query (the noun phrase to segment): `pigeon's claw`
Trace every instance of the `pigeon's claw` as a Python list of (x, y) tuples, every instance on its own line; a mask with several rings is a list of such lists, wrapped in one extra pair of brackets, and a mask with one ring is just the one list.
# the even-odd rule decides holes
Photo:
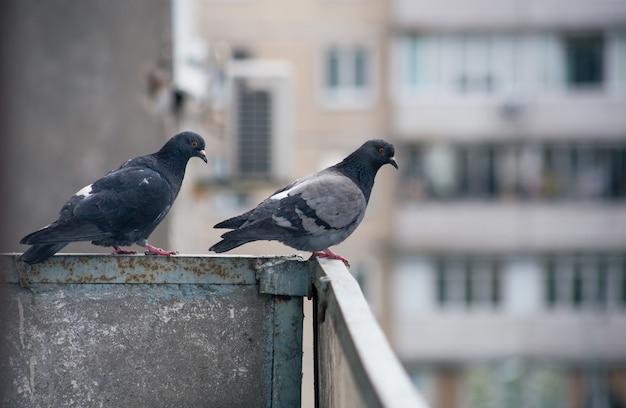
[(147, 250), (145, 254), (148, 255), (156, 255), (167, 256), (176, 255), (179, 253), (176, 251), (170, 251), (155, 247), (149, 244), (144, 245), (144, 246)]
[(310, 259), (317, 258), (315, 257), (323, 258), (336, 259), (342, 261), (349, 269), (350, 265), (348, 261), (348, 260), (339, 255), (334, 253), (329, 249), (327, 248), (326, 250), (313, 252), (310, 258)]
[(113, 246), (114, 250), (112, 253), (112, 254), (123, 255), (133, 255), (137, 253), (136, 251), (130, 250), (124, 250), (124, 249), (117, 246)]

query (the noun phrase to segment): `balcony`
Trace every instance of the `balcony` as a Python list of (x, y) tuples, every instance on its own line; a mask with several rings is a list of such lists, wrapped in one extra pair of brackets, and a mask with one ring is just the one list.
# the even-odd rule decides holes
[(391, 350), (363, 297), (358, 285), (341, 262), (326, 260), (307, 262), (291, 257), (238, 257), (182, 256), (168, 257), (88, 255), (59, 255), (42, 264), (27, 266), (17, 262), (17, 255), (0, 255), (2, 350), (0, 365), (0, 392), (3, 406), (242, 406), (288, 407), (301, 405), (302, 370), (303, 296), (313, 297), (315, 388), (316, 406), (426, 407)]
[(446, 251), (493, 252), (497, 253), (524, 252), (568, 251), (582, 249), (601, 252), (623, 250), (626, 239), (626, 214), (623, 204), (585, 203), (537, 203), (499, 202), (491, 203), (478, 201), (474, 202), (461, 202), (456, 203), (406, 204), (399, 207), (395, 213), (393, 246), (400, 252), (415, 251)]
[(478, 139), (500, 141), (506, 141), (521, 137), (527, 140), (539, 140), (547, 138), (551, 140), (586, 140), (592, 135), (597, 138), (609, 140), (623, 140), (623, 130), (626, 126), (626, 120), (621, 113), (626, 109), (626, 99), (599, 92), (588, 93), (536, 96), (531, 99), (498, 97), (470, 97), (426, 95), (422, 98), (404, 99), (399, 97), (393, 116), (393, 130), (399, 140), (413, 141), (430, 140), (434, 137), (457, 141), (473, 141)]

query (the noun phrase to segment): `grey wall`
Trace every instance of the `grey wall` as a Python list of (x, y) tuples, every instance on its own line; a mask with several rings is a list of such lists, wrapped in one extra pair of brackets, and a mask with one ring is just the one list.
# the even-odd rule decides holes
[[(198, 256), (178, 256), (174, 257), (93, 255), (55, 257), (44, 263), (26, 266), (13, 255), (0, 255), (0, 407), (283, 407), (300, 406), (302, 334), (302, 297), (267, 294), (268, 290), (306, 292), (309, 264), (298, 259)], [(304, 284), (295, 286), (293, 276), (299, 276)]]
[[(53, 221), (64, 202), (74, 193), (131, 157), (156, 151), (171, 134), (165, 128), (164, 117), (152, 108), (146, 90), (148, 72), (157, 67), (169, 72), (171, 49), (170, 41), (171, 9), (168, 0), (55, 1), (9, 0), (0, 5), (1, 78), (0, 89), (0, 136), (2, 140), (1, 157), (3, 178), (0, 251), (22, 251), (27, 247), (17, 244), (22, 236)], [(151, 238), (150, 242), (158, 246), (167, 246), (163, 224)], [(90, 244), (73, 245), (66, 251), (110, 251)]]

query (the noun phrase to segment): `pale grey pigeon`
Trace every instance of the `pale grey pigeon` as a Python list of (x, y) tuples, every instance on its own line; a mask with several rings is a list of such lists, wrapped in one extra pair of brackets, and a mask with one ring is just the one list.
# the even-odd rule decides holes
[(207, 162), (205, 151), (205, 142), (202, 137), (192, 132), (183, 132), (172, 137), (158, 152), (129, 160), (120, 167), (79, 191), (69, 199), (61, 209), (59, 218), (51, 224), (24, 237), (19, 243), (32, 245), (18, 260), (31, 264), (43, 262), (71, 242), (82, 241), (91, 241), (96, 245), (113, 247), (116, 254), (133, 254), (137, 252), (119, 248), (135, 243), (147, 249), (148, 253), (160, 255), (174, 255), (176, 251), (168, 251), (152, 246), (147, 242), (147, 238), (164, 218), (170, 209), (180, 189), (184, 176), (188, 160), (192, 157), (198, 157)]
[(377, 172), (383, 164), (390, 164), (398, 169), (393, 145), (383, 140), (369, 140), (340, 163), (305, 177), (279, 190), (259, 204), (256, 208), (243, 214), (216, 224), (214, 228), (234, 229), (221, 235), (222, 240), (210, 248), (211, 251), (222, 253), (253, 241), (262, 240), (275, 240), (298, 250), (313, 252), (312, 257), (323, 257), (342, 260), (349, 267), (348, 261), (330, 251), (329, 247), (344, 241), (357, 227), (363, 219)]

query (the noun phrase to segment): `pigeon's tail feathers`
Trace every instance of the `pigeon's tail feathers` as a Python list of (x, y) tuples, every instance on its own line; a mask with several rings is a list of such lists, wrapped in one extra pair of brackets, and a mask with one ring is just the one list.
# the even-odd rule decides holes
[(238, 247), (247, 243), (252, 242), (252, 240), (236, 240), (224, 239), (212, 246), (209, 250), (217, 253), (221, 253), (226, 252)]
[(37, 245), (66, 243), (80, 241), (92, 241), (102, 239), (111, 235), (102, 231), (96, 225), (78, 220), (74, 220), (55, 225), (45, 227), (26, 236), (19, 242), (22, 244)]
[(42, 262), (48, 259), (68, 244), (66, 243), (58, 243), (54, 244), (33, 245), (26, 251), (20, 256), (19, 261), (21, 261), (29, 264), (33, 264)]
[(215, 225), (214, 228), (233, 229), (241, 228), (243, 224), (247, 222), (250, 216), (254, 210), (249, 211), (240, 215), (223, 221)]
[(224, 233), (221, 237), (223, 240), (212, 246), (210, 250), (218, 253), (225, 252), (250, 242), (261, 240), (279, 240), (286, 237), (288, 234), (286, 230), (274, 224), (273, 218), (266, 218), (256, 222), (245, 227)]
[(32, 237), (36, 237), (40, 232), (44, 231), (44, 230), (49, 227), (45, 227), (41, 229), (31, 233), (25, 236), (20, 240), (20, 244), (31, 244), (31, 239), (37, 239)]

